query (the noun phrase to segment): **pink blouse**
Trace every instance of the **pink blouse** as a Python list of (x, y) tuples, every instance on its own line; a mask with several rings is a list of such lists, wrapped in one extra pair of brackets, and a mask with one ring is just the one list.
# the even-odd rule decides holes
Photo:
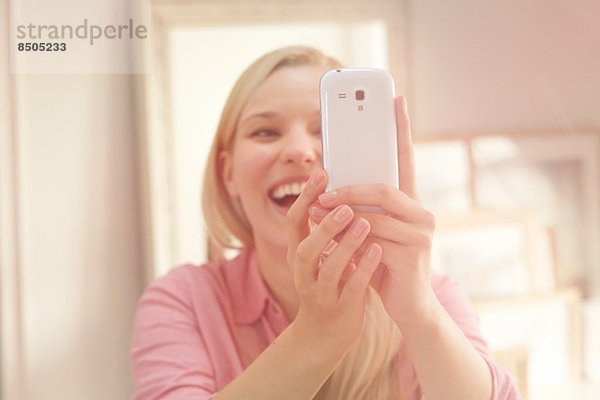
[[(135, 400), (173, 399), (184, 400), (198, 400), (209, 399), (236, 377), (263, 352), (266, 348), (290, 323), (283, 310), (270, 294), (262, 279), (253, 251), (245, 251), (232, 260), (220, 260), (200, 267), (185, 265), (174, 268), (165, 276), (158, 279), (149, 286), (139, 301), (134, 326), (131, 353), (134, 374)], [(480, 333), (477, 317), (465, 296), (454, 282), (446, 277), (433, 275), (432, 286), (439, 301), (488, 364), (493, 381), (493, 400), (512, 400), (520, 397), (510, 375), (490, 358), (489, 350)], [(400, 368), (403, 387), (411, 387), (417, 378), (410, 357), (404, 357)]]

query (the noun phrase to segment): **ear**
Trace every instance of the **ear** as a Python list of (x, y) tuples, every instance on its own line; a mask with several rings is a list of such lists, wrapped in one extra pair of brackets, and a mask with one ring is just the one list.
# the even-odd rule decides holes
[(233, 157), (231, 153), (227, 151), (222, 151), (219, 155), (219, 162), (221, 173), (221, 178), (226, 189), (229, 195), (233, 197), (238, 197), (239, 193), (235, 184), (233, 180)]

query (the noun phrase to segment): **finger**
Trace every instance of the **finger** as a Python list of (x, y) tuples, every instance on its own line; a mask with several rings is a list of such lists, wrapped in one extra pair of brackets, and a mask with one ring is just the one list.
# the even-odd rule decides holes
[[(347, 205), (340, 205), (329, 213), (325, 218), (297, 247), (295, 256), (295, 260), (301, 265), (309, 265), (310, 267), (304, 267), (295, 272), (298, 280), (303, 283), (311, 282), (316, 279), (318, 266), (317, 262), (323, 251), (330, 248), (330, 243), (335, 235), (341, 231), (352, 221), (353, 215), (352, 209)], [(326, 260), (328, 260), (338, 247), (337, 247), (327, 256)]]
[(376, 270), (382, 257), (383, 251), (381, 247), (377, 244), (373, 243), (368, 248), (366, 252), (362, 255), (355, 271), (346, 282), (341, 292), (340, 301), (355, 304), (359, 304), (364, 301), (364, 297), (365, 293), (373, 274)]
[[(310, 220), (313, 225), (318, 225), (323, 219), (331, 210), (321, 207), (318, 203), (314, 203), (314, 204), (310, 206), (309, 211), (310, 216)], [(347, 231), (348, 227), (346, 227), (332, 239), (335, 243), (340, 242), (344, 235)]]
[[(379, 265), (377, 266), (375, 271), (372, 275), (369, 283), (375, 290), (379, 290), (385, 275), (387, 274), (388, 267), (383, 263), (383, 259), (385, 256), (385, 248), (380, 244), (381, 240), (377, 241), (367, 237), (363, 242), (358, 250), (355, 252), (354, 257), (355, 260), (360, 260), (365, 254), (370, 245), (375, 244), (379, 245), (382, 249), (382, 257), (379, 262)], [(349, 276), (343, 274), (341, 279), (342, 283), (348, 280)], [(355, 267), (352, 271), (354, 271)]]
[(315, 170), (311, 176), (308, 183), (287, 212), (288, 228), (288, 251), (287, 256), (288, 264), (292, 265), (296, 250), (300, 242), (309, 234), (310, 230), (308, 223), (308, 209), (309, 205), (315, 202), (319, 194), (323, 192), (326, 186), (327, 177), (323, 170)]
[[(383, 250), (383, 254), (380, 262), (388, 268), (396, 270), (403, 265), (419, 265), (418, 260), (423, 253), (422, 251), (423, 247), (412, 245), (407, 246), (379, 238), (366, 237), (360, 248), (356, 251), (356, 255), (363, 255), (367, 250), (371, 244), (378, 244)], [(424, 242), (423, 246), (430, 246), (430, 242)]]
[(423, 218), (426, 212), (420, 204), (401, 191), (388, 185), (380, 183), (366, 184), (346, 186), (340, 187), (333, 191), (318, 195), (319, 206), (326, 208), (331, 208), (343, 203), (344, 204), (376, 206), (388, 213), (401, 218), (406, 221), (417, 221)]
[(416, 199), (415, 171), (414, 164), (414, 156), (412, 138), (409, 115), (408, 115), (406, 99), (404, 96), (400, 96), (395, 99), (396, 113), (397, 136), (398, 156), (399, 188), (411, 198)]
[[(341, 287), (345, 281), (349, 278), (356, 268), (355, 258), (356, 254), (355, 254), (351, 260), (344, 269), (339, 279), (339, 284), (338, 292), (341, 290)], [(339, 297), (339, 293), (338, 293), (338, 297), (335, 298), (336, 302)]]
[(317, 201), (310, 206), (309, 211), (310, 219), (317, 224), (321, 222), (322, 220), (331, 210), (330, 208), (325, 208), (321, 206)]
[(430, 238), (435, 226), (435, 218), (432, 213), (426, 211), (422, 213), (423, 218), (416, 222), (407, 222), (397, 218), (387, 215), (383, 215), (378, 213), (364, 212), (356, 211), (355, 218), (361, 217), (367, 219), (372, 227), (368, 236), (385, 239), (390, 241), (407, 245), (418, 243)]
[(369, 231), (369, 223), (365, 218), (360, 218), (355, 220), (348, 231), (337, 245), (335, 249), (320, 266), (317, 284), (322, 288), (325, 299), (332, 303), (337, 302), (339, 295), (340, 280), (347, 265), (350, 263), (355, 252), (360, 246), (366, 237)]
[[(391, 240), (398, 235), (398, 227), (393, 227), (395, 226), (388, 221), (399, 221), (397, 219), (382, 215), (378, 213), (374, 213), (355, 211), (355, 218), (360, 217), (367, 219), (371, 225), (370, 234), (371, 236), (376, 235)], [(322, 221), (323, 217), (328, 214), (331, 210), (321, 207), (318, 203), (311, 206), (309, 210), (310, 215), (310, 219), (313, 223), (318, 224)], [(348, 226), (334, 237), (334, 241), (340, 242), (347, 231)], [(376, 224), (377, 230), (373, 229)]]
[[(435, 218), (433, 214), (429, 212), (423, 212), (423, 218), (417, 222), (406, 222), (394, 217), (377, 213), (359, 211), (355, 211), (355, 219), (359, 218), (364, 218), (369, 221), (370, 227), (369, 237), (389, 240), (389, 241), (405, 245), (418, 244), (431, 240), (431, 234), (435, 228)], [(348, 226), (335, 236), (332, 240), (339, 242), (347, 231)], [(327, 212), (327, 210), (319, 206), (313, 206), (319, 209), (318, 213), (322, 211)]]

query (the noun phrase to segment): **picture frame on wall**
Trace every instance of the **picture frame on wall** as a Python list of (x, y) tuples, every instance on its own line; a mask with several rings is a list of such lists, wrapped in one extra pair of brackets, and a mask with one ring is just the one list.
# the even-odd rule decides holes
[(594, 270), (600, 261), (600, 205), (595, 201), (600, 195), (600, 135), (591, 132), (577, 131), (569, 134), (489, 136), (475, 138), (471, 141), (474, 172), (474, 196), (477, 206), (482, 209), (505, 209), (509, 208), (534, 209), (543, 224), (552, 228), (551, 232), (556, 266), (556, 282), (559, 287), (578, 286), (585, 293), (593, 291), (582, 278), (587, 270)]
[[(451, 218), (464, 221), (461, 233), (453, 233), (454, 239), (447, 239), (448, 233), (435, 234), (439, 247), (448, 240), (459, 240), (458, 235), (469, 236), (465, 229), (483, 213), (496, 214), (500, 220), (503, 215), (514, 213), (530, 214), (525, 223), (534, 233), (528, 236), (531, 258), (530, 269), (534, 275), (530, 289), (537, 292), (576, 287), (584, 294), (597, 293), (600, 256), (600, 207), (596, 200), (600, 195), (600, 131), (587, 129), (568, 131), (511, 131), (426, 135), (415, 138), (415, 166), (419, 197), (425, 207), (434, 213), (439, 222)], [(526, 289), (514, 287), (506, 293), (521, 293)], [(517, 240), (519, 229), (512, 229), (512, 239)], [(586, 271), (592, 271), (593, 279), (585, 279)], [(489, 238), (495, 235), (488, 229), (483, 236)], [(509, 228), (505, 228), (505, 234), (510, 242)], [(452, 254), (445, 254), (445, 264)], [(460, 245), (457, 251), (464, 251), (465, 246)], [(516, 278), (522, 285), (525, 278)]]
[(512, 212), (477, 212), (439, 217), (432, 252), (432, 270), (447, 275), (459, 283), (472, 299), (502, 298), (552, 290), (555, 285), (555, 272), (553, 268), (552, 251), (544, 227), (539, 225), (533, 212), (516, 211)]

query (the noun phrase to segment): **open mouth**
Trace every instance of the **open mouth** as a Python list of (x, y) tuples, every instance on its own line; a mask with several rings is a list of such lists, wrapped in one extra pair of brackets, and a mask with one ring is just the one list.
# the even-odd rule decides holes
[(289, 208), (297, 199), (304, 188), (307, 182), (298, 182), (296, 183), (288, 183), (279, 185), (270, 191), (269, 195), (272, 201), (274, 201), (278, 205), (282, 207)]

